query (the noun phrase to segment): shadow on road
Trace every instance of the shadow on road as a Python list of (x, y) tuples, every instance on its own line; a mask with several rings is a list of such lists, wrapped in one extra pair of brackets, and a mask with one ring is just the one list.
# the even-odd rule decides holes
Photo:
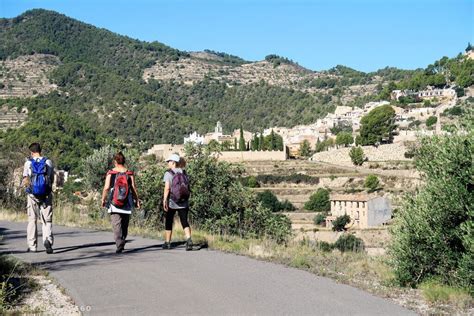
[(95, 247), (99, 247), (115, 245), (115, 242), (102, 242), (100, 243), (92, 243), (74, 246), (65, 247), (57, 248), (54, 249), (54, 253), (57, 254), (64, 253), (76, 250), (87, 248)]

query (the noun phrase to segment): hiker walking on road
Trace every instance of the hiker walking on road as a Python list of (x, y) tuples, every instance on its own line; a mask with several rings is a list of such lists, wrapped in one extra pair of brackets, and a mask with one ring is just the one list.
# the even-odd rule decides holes
[(42, 232), (43, 244), (48, 254), (53, 253), (53, 244), (52, 219), (53, 215), (52, 200), (52, 184), (54, 180), (54, 168), (51, 160), (41, 155), (41, 147), (39, 143), (32, 143), (29, 147), (31, 155), (24, 164), (23, 177), (22, 183), (26, 190), (27, 196), (27, 212), (28, 216), (27, 237), (27, 252), (37, 252), (37, 220), (39, 219), (42, 224)]
[(191, 237), (191, 230), (188, 222), (189, 204), (190, 189), (189, 186), (189, 179), (184, 169), (186, 165), (185, 159), (176, 154), (172, 154), (166, 161), (168, 164), (169, 169), (165, 172), (163, 180), (165, 184), (164, 188), (163, 207), (165, 211), (165, 242), (162, 247), (165, 249), (171, 249), (171, 242), (173, 222), (176, 211), (180, 218), (181, 224), (184, 230), (186, 238), (186, 250), (188, 251), (193, 249), (193, 243)]
[(121, 253), (124, 249), (128, 232), (130, 216), (134, 207), (140, 208), (140, 203), (137, 192), (135, 183), (135, 179), (133, 171), (129, 171), (125, 166), (125, 157), (120, 151), (113, 156), (114, 169), (108, 171), (106, 177), (102, 195), (102, 207), (108, 208), (108, 213), (111, 214), (111, 219), (114, 235), (114, 239), (116, 243), (116, 253)]

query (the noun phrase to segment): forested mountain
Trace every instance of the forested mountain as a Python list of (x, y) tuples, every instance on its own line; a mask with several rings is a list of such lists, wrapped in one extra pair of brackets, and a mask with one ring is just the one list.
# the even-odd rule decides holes
[[(409, 80), (415, 72), (389, 68), (369, 74), (340, 66), (325, 72), (315, 72), (304, 68), (292, 61), (276, 55), (269, 55), (261, 62), (250, 62), (229, 54), (211, 51), (192, 53), (176, 50), (158, 42), (143, 42), (83, 23), (52, 11), (35, 9), (12, 19), (0, 19), (0, 98), (0, 107), (28, 108), (29, 115), (25, 124), (17, 129), (0, 132), (2, 150), (23, 148), (33, 141), (40, 141), (59, 163), (59, 167), (68, 169), (77, 167), (79, 158), (86, 156), (94, 149), (106, 143), (125, 143), (142, 150), (156, 143), (181, 143), (184, 135), (195, 130), (202, 133), (212, 130), (217, 120), (222, 122), (227, 132), (241, 126), (250, 131), (258, 131), (271, 126), (290, 126), (313, 122), (338, 105), (375, 98), (388, 80)], [(30, 77), (21, 74), (23, 60), (54, 60)], [(47, 89), (22, 94), (20, 90), (31, 82), (40, 85), (44, 80), (49, 81)]]
[[(18, 129), (5, 131), (2, 135), (3, 146), (22, 147), (35, 140), (40, 140), (58, 159), (62, 168), (77, 168), (77, 161), (64, 156), (85, 156), (95, 148), (107, 142), (122, 141), (143, 150), (155, 143), (166, 142), (181, 143), (185, 134), (197, 130), (202, 133), (211, 130), (217, 120), (221, 120), (228, 131), (243, 124), (244, 128), (255, 131), (271, 125), (292, 125), (302, 122), (309, 122), (325, 114), (333, 106), (319, 96), (267, 84), (263, 80), (249, 85), (231, 85), (207, 78), (191, 86), (175, 80), (143, 80), (142, 76), (145, 69), (158, 62), (168, 62), (190, 57), (189, 53), (178, 51), (158, 42), (148, 43), (128, 38), (75, 20), (54, 12), (43, 10), (31, 10), (14, 19), (0, 19), (0, 59), (13, 60), (19, 56), (35, 54), (50, 54), (58, 57), (61, 63), (47, 74), (50, 81), (57, 85), (57, 89), (46, 94), (25, 98), (9, 98), (1, 100), (1, 104), (19, 108), (28, 107), (29, 115), (26, 124)], [(237, 65), (246, 62), (231, 55), (207, 51), (219, 57), (219, 63), (225, 65)], [(8, 68), (2, 72), (4, 82)]]

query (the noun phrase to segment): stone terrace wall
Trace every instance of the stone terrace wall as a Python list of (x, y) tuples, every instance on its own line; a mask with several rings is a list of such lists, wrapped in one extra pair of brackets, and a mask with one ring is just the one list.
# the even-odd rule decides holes
[[(381, 145), (377, 147), (369, 146), (363, 146), (364, 153), (367, 158), (369, 162), (372, 161), (381, 161), (402, 160), (409, 161), (410, 159), (405, 158), (404, 155), (407, 149), (403, 144), (387, 144), (385, 145)], [(314, 161), (318, 161), (342, 165), (353, 166), (352, 162), (349, 156), (350, 147), (346, 148), (335, 149), (314, 154), (311, 159)]]
[(60, 61), (58, 57), (52, 55), (40, 54), (34, 54), (36, 55), (20, 56), (15, 59), (8, 59), (0, 62), (0, 99), (4, 99), (14, 97), (31, 97), (37, 95), (46, 94), (51, 91), (57, 89), (56, 85), (49, 82), (47, 75), (50, 71), (54, 69), (60, 65)]
[(26, 120), (27, 116), (26, 110), (25, 112), (18, 112), (16, 108), (9, 109), (7, 106), (4, 106), (0, 108), (0, 130), (5, 130), (9, 128), (15, 128), (21, 126), (22, 123)]
[(283, 161), (287, 159), (285, 151), (224, 151), (219, 153), (217, 157), (220, 160), (231, 162), (256, 161)]

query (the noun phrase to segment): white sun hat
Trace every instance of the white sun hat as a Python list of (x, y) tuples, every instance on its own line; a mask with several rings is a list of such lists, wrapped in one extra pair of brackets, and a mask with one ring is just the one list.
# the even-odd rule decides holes
[(166, 162), (171, 161), (179, 162), (180, 160), (180, 158), (178, 154), (171, 154), (166, 160)]

